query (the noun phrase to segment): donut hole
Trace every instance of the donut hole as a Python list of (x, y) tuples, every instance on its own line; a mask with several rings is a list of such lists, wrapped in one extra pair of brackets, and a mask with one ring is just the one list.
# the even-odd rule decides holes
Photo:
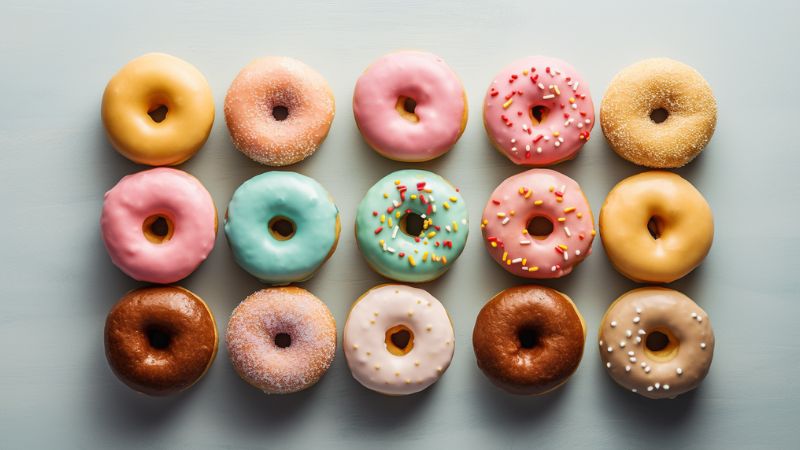
[(278, 240), (283, 241), (291, 239), (296, 232), (296, 226), (292, 220), (282, 216), (276, 216), (269, 221), (268, 228), (271, 235)]
[(526, 228), (529, 235), (536, 239), (541, 240), (545, 239), (554, 231), (554, 226), (551, 220), (543, 216), (536, 216), (528, 221)]
[(517, 337), (519, 342), (519, 346), (524, 349), (530, 349), (538, 346), (539, 342), (539, 335), (537, 331), (532, 328), (525, 327), (518, 330)]
[(660, 361), (668, 360), (676, 355), (678, 348), (678, 340), (667, 328), (656, 328), (645, 336), (644, 343), (645, 341), (644, 350), (645, 354), (652, 359)]
[(548, 116), (550, 111), (548, 107), (542, 105), (538, 105), (530, 108), (530, 117), (531, 121), (534, 126), (539, 125), (546, 120), (547, 116)]
[(665, 122), (669, 116), (669, 112), (664, 108), (656, 108), (651, 111), (649, 117), (654, 123), (659, 124)]
[(158, 104), (148, 109), (147, 113), (150, 117), (155, 123), (160, 123), (165, 120), (168, 112), (168, 107), (163, 104)]
[(414, 334), (409, 328), (404, 325), (397, 325), (386, 330), (385, 339), (385, 344), (388, 351), (392, 354), (398, 356), (403, 356), (410, 352), (413, 348), (414, 338)]
[(651, 216), (647, 223), (647, 227), (648, 231), (654, 240), (659, 239), (663, 233), (664, 223), (663, 219), (657, 216)]
[(144, 333), (151, 348), (162, 350), (169, 347), (172, 339), (172, 334), (164, 327), (157, 325), (149, 325), (145, 327)]
[(287, 107), (280, 105), (273, 107), (272, 111), (272, 115), (275, 120), (279, 121), (283, 121), (287, 119), (289, 115), (289, 110)]
[(174, 226), (171, 220), (164, 215), (157, 214), (147, 217), (142, 225), (143, 234), (150, 243), (161, 244), (171, 239), (174, 232)]
[(277, 347), (281, 348), (285, 348), (290, 347), (292, 340), (290, 335), (286, 333), (277, 333), (274, 338), (274, 343)]
[(400, 116), (409, 121), (415, 123), (419, 122), (419, 117), (415, 112), (417, 104), (416, 100), (412, 98), (404, 96), (399, 96), (396, 105), (396, 109)]
[(414, 237), (418, 237), (424, 230), (424, 219), (418, 214), (413, 212), (409, 212), (401, 217), (398, 225), (400, 230), (405, 234)]

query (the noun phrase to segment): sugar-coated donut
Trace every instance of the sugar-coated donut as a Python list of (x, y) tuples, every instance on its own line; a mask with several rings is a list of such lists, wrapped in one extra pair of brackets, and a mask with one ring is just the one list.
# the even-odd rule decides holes
[(297, 392), (315, 385), (329, 368), (335, 355), (336, 343), (336, 326), (334, 318), (325, 304), (308, 291), (295, 287), (262, 289), (249, 296), (236, 307), (232, 314), (226, 333), (227, 347), (234, 368), (243, 380), (268, 394), (284, 394)]
[(627, 278), (640, 282), (669, 283), (686, 275), (699, 265), (708, 253), (712, 244), (714, 231), (712, 211), (700, 192), (690, 183), (676, 174), (664, 171), (649, 171), (632, 176), (619, 182), (608, 195), (600, 211), (599, 227), (602, 242), (609, 259), (614, 267)]
[(485, 96), (483, 114), (485, 128), (494, 147), (517, 165), (546, 166), (574, 158), (585, 143), (589, 140), (594, 121), (594, 108), (588, 85), (568, 63), (555, 58), (543, 56), (531, 56), (513, 62), (496, 75)]
[(496, 385), (513, 394), (540, 395), (559, 387), (575, 372), (582, 358), (586, 333), (584, 321), (575, 304), (565, 294), (543, 286), (528, 285), (509, 288), (494, 296), (480, 311), (473, 332), (473, 345), (478, 367)]
[(254, 177), (242, 184), (234, 193), (227, 210), (224, 221), (224, 229), (236, 262), (250, 274), (269, 284), (282, 285), (305, 280), (311, 277), (334, 252), (337, 246), (340, 229), (339, 211), (329, 193), (314, 179), (294, 172), (272, 171)]
[(353, 111), (357, 125), (366, 142), (378, 153), (390, 159), (411, 162), (425, 161), (438, 157), (450, 150), (464, 131), (468, 115), (467, 99), (463, 86), (455, 72), (439, 57), (431, 53), (419, 51), (400, 51), (383, 56), (369, 66), (356, 83), (353, 99)]
[(675, 290), (657, 287), (646, 287), (632, 290), (619, 297), (608, 309), (602, 321), (599, 332), (600, 356), (610, 375), (619, 385), (643, 396), (654, 399), (672, 398), (696, 388), (708, 373), (712, 360), (714, 348), (714, 334), (707, 314), (690, 298)]
[(612, 80), (601, 103), (600, 119), (603, 132), (611, 146), (622, 158), (639, 165), (656, 168), (674, 168), (683, 166), (694, 159), (705, 147), (715, 130), (717, 109), (715, 99), (708, 83), (694, 68), (680, 62), (666, 58), (654, 58), (641, 61), (622, 70)]
[(468, 235), (468, 225), (466, 205), (459, 191), (439, 175), (424, 170), (401, 170), (388, 174), (370, 188), (357, 208), (355, 227), (356, 240), (360, 250), (370, 267), (381, 275), (394, 280), (408, 282), (423, 282), (433, 280), (446, 272), (463, 251)]
[(157, 166), (180, 164), (194, 155), (207, 140), (214, 120), (214, 100), (207, 80), (194, 66), (178, 58), (160, 53), (149, 53), (130, 61), (110, 80), (105, 89), (102, 100), (101, 117), (109, 139), (119, 153), (137, 163)]
[(185, 172), (170, 168), (154, 168), (123, 177), (114, 187), (105, 194), (100, 222), (103, 240), (113, 263), (129, 276), (137, 280), (163, 284), (172, 283), (187, 277), (205, 260), (213, 248), (217, 230), (217, 213), (211, 195), (196, 178)]
[(486, 247), (493, 259), (507, 271), (518, 276), (528, 278), (558, 278), (568, 274), (591, 253), (591, 247), (595, 234), (593, 218), (590, 206), (577, 182), (563, 174), (549, 169), (532, 169), (508, 178), (495, 189), (485, 207), (481, 227)]
[(334, 116), (335, 104), (332, 91), (323, 76), (302, 62), (291, 58), (273, 56), (255, 60), (241, 70), (230, 86), (224, 102), (225, 119), (234, 144), (243, 154), (260, 163), (271, 166), (283, 166), (296, 163), (312, 155), (326, 138)]
[(214, 317), (205, 302), (193, 293), (183, 288), (170, 286), (143, 288), (129, 292), (114, 306), (107, 316), (104, 333), (105, 353), (110, 367), (120, 380), (133, 389), (149, 395), (167, 395), (181, 391), (193, 385), (204, 375), (213, 362), (216, 354), (218, 339)]
[(454, 353), (455, 340), (453, 327), (444, 306), (425, 290), (397, 284), (386, 284), (372, 288), (356, 300), (351, 308), (343, 331), (343, 343), (346, 359), (354, 378), (367, 388), (383, 394), (396, 396), (412, 394), (423, 390), (437, 381), (448, 368)]

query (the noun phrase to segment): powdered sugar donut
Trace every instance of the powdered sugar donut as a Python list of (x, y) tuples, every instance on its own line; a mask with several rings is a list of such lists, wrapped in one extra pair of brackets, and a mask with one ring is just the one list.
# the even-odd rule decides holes
[(254, 61), (244, 68), (233, 81), (225, 98), (224, 111), (227, 125), (235, 146), (248, 157), (262, 164), (273, 166), (283, 166), (299, 162), (314, 153), (327, 135), (334, 116), (335, 107), (333, 94), (327, 82), (319, 73), (300, 61), (285, 57), (265, 57)]
[(243, 380), (267, 393), (283, 394), (301, 391), (317, 383), (329, 368), (335, 354), (336, 342), (336, 327), (334, 318), (324, 303), (308, 291), (295, 287), (262, 289), (249, 296), (237, 306), (232, 315), (226, 333), (228, 351), (234, 368)]
[(545, 166), (574, 158), (588, 139), (594, 123), (594, 109), (588, 85), (568, 63), (555, 58), (543, 56), (533, 56), (518, 60), (504, 68), (493, 80), (486, 95), (484, 105), (484, 125), (494, 147), (517, 165)]
[(367, 143), (378, 153), (393, 160), (410, 162), (425, 161), (438, 157), (450, 150), (464, 131), (468, 114), (467, 101), (463, 86), (458, 77), (441, 58), (431, 53), (419, 51), (400, 51), (383, 56), (369, 66), (356, 83), (353, 100), (353, 111), (357, 125)]

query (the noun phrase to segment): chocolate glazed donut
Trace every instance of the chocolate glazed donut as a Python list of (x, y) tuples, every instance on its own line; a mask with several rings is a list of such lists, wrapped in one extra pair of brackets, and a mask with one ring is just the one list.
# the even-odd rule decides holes
[(105, 328), (105, 352), (109, 365), (118, 378), (133, 389), (149, 395), (160, 396), (179, 392), (191, 386), (202, 377), (213, 362), (217, 350), (218, 338), (214, 318), (204, 301), (188, 290), (177, 287), (152, 287), (135, 290), (128, 293), (112, 308), (107, 318)]
[(585, 324), (574, 303), (565, 295), (555, 290), (540, 286), (530, 285), (509, 288), (496, 295), (483, 307), (478, 316), (473, 333), (473, 344), (478, 366), (493, 383), (511, 393), (525, 395), (539, 395), (549, 392), (564, 383), (576, 370), (582, 357), (585, 340)]

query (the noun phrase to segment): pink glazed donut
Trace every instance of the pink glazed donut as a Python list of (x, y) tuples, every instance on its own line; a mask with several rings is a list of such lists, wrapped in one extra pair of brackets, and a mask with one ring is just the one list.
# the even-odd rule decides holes
[(353, 109), (356, 122), (365, 140), (376, 152), (392, 160), (408, 162), (417, 162), (431, 160), (449, 151), (462, 134), (466, 125), (468, 108), (464, 88), (458, 77), (440, 57), (430, 53), (419, 51), (402, 51), (385, 55), (370, 65), (356, 83), (353, 100)]
[(503, 69), (494, 79), (486, 95), (484, 105), (484, 125), (494, 147), (517, 165), (546, 166), (574, 158), (588, 139), (594, 123), (594, 109), (588, 86), (568, 63), (558, 59), (544, 56), (534, 56), (518, 60)]
[(577, 182), (558, 172), (546, 169), (532, 169), (504, 180), (494, 191), (484, 210), (481, 227), (486, 247), (493, 258), (507, 271), (517, 276), (536, 279), (561, 277), (570, 273), (574, 267), (590, 254), (593, 239), (596, 234), (591, 209)]
[(103, 240), (113, 263), (125, 273), (136, 280), (164, 284), (176, 282), (191, 274), (207, 257), (213, 248), (217, 229), (217, 214), (211, 195), (195, 177), (180, 170), (169, 168), (154, 168), (123, 177), (105, 196), (100, 222)]

